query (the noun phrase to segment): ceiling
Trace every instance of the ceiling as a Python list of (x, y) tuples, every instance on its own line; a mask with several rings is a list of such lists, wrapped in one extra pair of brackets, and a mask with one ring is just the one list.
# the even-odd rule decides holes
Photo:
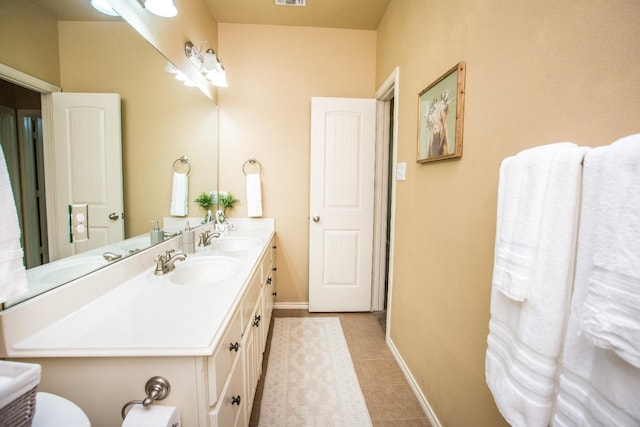
[[(292, 6), (277, 6), (274, 0), (205, 0), (217, 21), (223, 23), (255, 24), (322, 27), (369, 30), (376, 30), (390, 0), (306, 0), (306, 7)], [(35, 4), (59, 20), (83, 21), (102, 20), (120, 20), (97, 12), (89, 4), (90, 0), (30, 0)], [(175, 0), (178, 10), (180, 0)]]
[(292, 6), (279, 6), (275, 4), (275, 0), (206, 0), (218, 23), (232, 23), (322, 27), (356, 29), (367, 30), (376, 30), (390, 0), (306, 0), (306, 7)]

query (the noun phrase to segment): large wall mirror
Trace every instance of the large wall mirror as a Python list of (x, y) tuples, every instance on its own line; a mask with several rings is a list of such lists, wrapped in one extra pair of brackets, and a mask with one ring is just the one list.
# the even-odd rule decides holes
[[(0, 3), (0, 64), (61, 88), (63, 93), (116, 93), (120, 96), (123, 211), (125, 243), (111, 242), (109, 248), (123, 249), (118, 254), (148, 247), (148, 235), (156, 219), (163, 227), (163, 219), (170, 217), (173, 173), (185, 170), (177, 159), (188, 158), (188, 218), (202, 218), (203, 213), (193, 201), (199, 193), (217, 190), (217, 106), (197, 88), (186, 87), (165, 69), (169, 61), (121, 18), (108, 18), (93, 10), (87, 0), (9, 0)], [(12, 117), (17, 141), (23, 140), (25, 113), (37, 131), (42, 129), (38, 111), (41, 94), (25, 89), (22, 83), (1, 81), (0, 86), (0, 113), (2, 117), (3, 149), (9, 132), (8, 118)], [(58, 265), (42, 284), (34, 285), (28, 296), (33, 296), (112, 262), (101, 255), (107, 250), (101, 250), (88, 260), (80, 260), (77, 255), (62, 260), (55, 256), (42, 256), (42, 262)], [(46, 227), (46, 218), (39, 218), (39, 211), (45, 216), (52, 214), (32, 200), (30, 204), (20, 203), (22, 222), (40, 222)], [(18, 162), (19, 175), (24, 176), (24, 150), (6, 154), (8, 163)], [(55, 144), (54, 137), (47, 138), (46, 134), (33, 144)], [(54, 197), (43, 181), (35, 192), (44, 187), (44, 197)], [(32, 166), (37, 168), (40, 161), (36, 156)], [(171, 217), (174, 223), (183, 217)], [(5, 305), (16, 304), (23, 298)]]

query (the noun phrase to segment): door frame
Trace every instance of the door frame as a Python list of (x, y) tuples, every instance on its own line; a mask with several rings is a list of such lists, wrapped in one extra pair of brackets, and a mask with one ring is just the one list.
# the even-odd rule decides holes
[[(45, 188), (53, 188), (55, 172), (53, 158), (53, 151), (51, 147), (53, 138), (52, 132), (50, 124), (52, 119), (52, 110), (51, 93), (56, 92), (60, 92), (61, 88), (1, 63), (0, 66), (0, 78), (15, 84), (26, 88), (41, 94), (41, 108), (43, 132), (43, 145), (45, 169)], [(58, 223), (52, 215), (47, 215), (47, 222), (49, 253), (50, 260), (54, 260), (59, 258), (56, 232)], [(55, 206), (52, 205), (52, 197), (46, 197), (46, 208), (48, 212), (54, 212)]]
[[(374, 246), (372, 284), (372, 311), (383, 311), (385, 298), (387, 298), (387, 336), (389, 333), (392, 291), (393, 283), (394, 236), (395, 224), (396, 180), (392, 178), (390, 192), (387, 185), (389, 174), (395, 177), (397, 161), (393, 164), (393, 170), (388, 171), (388, 161), (390, 154), (397, 159), (398, 133), (399, 89), (399, 67), (396, 67), (386, 79), (376, 92), (375, 97), (377, 103), (376, 124), (376, 159), (374, 209)], [(390, 217), (390, 241), (388, 268), (386, 262), (386, 226), (388, 217)], [(390, 101), (393, 97), (394, 101), (394, 109), (393, 113), (394, 121), (393, 134), (389, 135), (389, 121)], [(388, 282), (387, 295), (385, 295), (385, 272), (387, 268), (389, 276)], [(389, 136), (393, 139), (393, 153), (389, 153)], [(387, 197), (391, 197), (390, 211), (387, 212)]]

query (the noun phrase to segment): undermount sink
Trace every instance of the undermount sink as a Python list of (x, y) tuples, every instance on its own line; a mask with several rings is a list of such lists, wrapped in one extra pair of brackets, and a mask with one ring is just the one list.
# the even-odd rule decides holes
[(212, 252), (225, 253), (229, 253), (249, 250), (258, 248), (261, 244), (260, 240), (248, 237), (225, 237), (212, 243), (208, 250)]
[(201, 256), (203, 257), (189, 258), (184, 261), (180, 261), (176, 262), (174, 270), (168, 274), (169, 281), (181, 285), (208, 285), (217, 283), (225, 280), (237, 273), (241, 265), (240, 261), (233, 258), (217, 256)]

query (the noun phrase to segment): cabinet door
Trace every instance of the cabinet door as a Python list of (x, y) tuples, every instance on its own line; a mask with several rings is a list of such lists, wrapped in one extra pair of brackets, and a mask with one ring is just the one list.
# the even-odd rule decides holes
[(270, 325), (271, 321), (275, 299), (275, 285), (273, 272), (270, 265), (268, 274), (263, 287), (263, 292), (262, 299), (263, 303), (262, 314), (261, 341), (260, 347), (261, 351), (265, 350)]
[(221, 399), (217, 406), (210, 412), (210, 427), (222, 427), (239, 426), (244, 427), (247, 425), (246, 414), (247, 403), (245, 398), (244, 389), (244, 376), (241, 358), (237, 358), (233, 365), (230, 377), (222, 394)]
[(249, 286), (242, 300), (241, 306), (242, 320), (242, 330), (244, 334), (248, 327), (249, 328), (252, 322), (256, 303), (259, 299), (261, 292), (262, 285), (261, 280), (261, 276), (257, 271), (251, 279)]
[(232, 365), (239, 355), (241, 338), (240, 312), (236, 312), (218, 348), (212, 357), (208, 357), (209, 406), (214, 405), (217, 401), (223, 386), (229, 374)]
[(260, 298), (255, 307), (253, 320), (248, 328), (246, 333), (243, 338), (244, 348), (243, 356), (244, 360), (246, 389), (245, 394), (247, 397), (247, 408), (252, 408), (254, 398), (258, 381), (262, 372), (262, 351), (261, 344), (263, 324), (262, 317), (262, 298)]

